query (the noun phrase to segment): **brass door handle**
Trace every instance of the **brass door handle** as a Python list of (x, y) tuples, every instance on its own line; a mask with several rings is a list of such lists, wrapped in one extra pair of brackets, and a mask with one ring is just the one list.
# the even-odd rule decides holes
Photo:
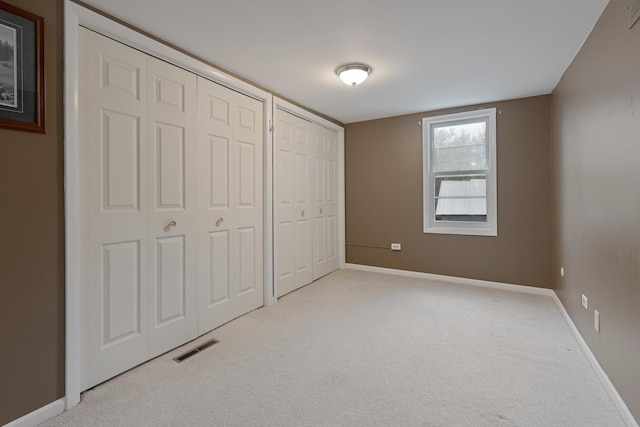
[(224, 221), (224, 218), (223, 217), (219, 217), (216, 221), (216, 226), (220, 226)]
[(167, 225), (168, 228), (173, 228), (177, 226), (177, 222), (174, 220), (170, 220)]
[(320, 208), (320, 214), (323, 214), (323, 208)]
[(305, 210), (302, 210), (301, 212), (301, 216), (304, 217), (305, 215)]

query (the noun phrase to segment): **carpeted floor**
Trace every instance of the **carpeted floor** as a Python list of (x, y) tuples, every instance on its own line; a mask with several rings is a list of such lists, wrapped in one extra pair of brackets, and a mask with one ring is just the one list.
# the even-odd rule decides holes
[[(256, 310), (196, 340), (84, 393), (80, 405), (43, 425), (48, 426), (464, 426), (617, 427), (625, 424), (550, 297), (546, 297), (349, 270), (338, 271), (279, 300), (277, 306)], [(221, 342), (179, 364), (172, 358), (213, 337)]]

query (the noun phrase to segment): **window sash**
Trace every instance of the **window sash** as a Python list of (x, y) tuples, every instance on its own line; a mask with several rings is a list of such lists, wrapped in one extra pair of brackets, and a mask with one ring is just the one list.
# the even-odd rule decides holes
[[(431, 158), (430, 171), (435, 172), (461, 172), (464, 168), (455, 167), (461, 165), (469, 165), (474, 159), (473, 149), (483, 147), (480, 153), (477, 153), (475, 158), (479, 167), (474, 169), (479, 169), (488, 168), (488, 142), (490, 121), (488, 117), (483, 116), (456, 120), (448, 120), (430, 123), (429, 129)], [(483, 124), (483, 131), (472, 134), (471, 130), (465, 131), (464, 129), (454, 136), (455, 142), (460, 142), (460, 138), (466, 138), (468, 143), (460, 143), (453, 145), (436, 146), (438, 142), (436, 136), (437, 129), (456, 128), (456, 127)], [(446, 155), (453, 151), (456, 155), (447, 163)], [(474, 138), (476, 142), (479, 138), (482, 143), (474, 142)]]
[[(461, 174), (460, 173), (450, 174), (433, 173), (431, 194), (433, 201), (431, 212), (432, 220), (436, 223), (449, 222), (474, 223), (483, 224), (487, 222), (487, 207), (488, 201), (487, 175), (486, 170), (479, 170)], [(461, 182), (467, 182), (464, 178), (469, 178), (468, 181), (483, 180), (483, 194), (474, 195), (454, 194), (449, 196), (441, 194), (443, 191), (442, 184), (448, 181)], [(460, 210), (459, 204), (445, 202), (445, 209), (439, 202), (440, 200), (453, 202), (458, 201), (467, 200), (465, 209)], [(484, 204), (482, 205), (472, 203), (473, 200), (484, 200)], [(483, 211), (474, 211), (480, 206), (484, 207)], [(440, 188), (438, 188), (438, 180), (443, 178), (449, 178), (440, 181)], [(441, 212), (447, 208), (454, 211)], [(458, 180), (450, 178), (462, 178)]]

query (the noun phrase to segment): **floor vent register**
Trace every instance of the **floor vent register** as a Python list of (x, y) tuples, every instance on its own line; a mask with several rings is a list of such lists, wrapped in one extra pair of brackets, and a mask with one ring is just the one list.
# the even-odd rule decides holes
[(180, 363), (192, 356), (218, 343), (218, 340), (213, 339), (203, 343), (197, 347), (193, 349), (186, 352), (179, 356), (174, 358), (173, 360)]

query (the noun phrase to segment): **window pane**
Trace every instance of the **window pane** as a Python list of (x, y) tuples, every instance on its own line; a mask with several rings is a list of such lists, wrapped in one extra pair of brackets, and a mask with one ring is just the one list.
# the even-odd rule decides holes
[(486, 134), (486, 128), (487, 124), (484, 120), (480, 122), (437, 126), (433, 126), (433, 168), (434, 172), (465, 171), (483, 169), (487, 169)]
[(441, 177), (435, 177), (435, 221), (487, 222), (486, 195), (486, 175), (465, 175), (467, 176)]

